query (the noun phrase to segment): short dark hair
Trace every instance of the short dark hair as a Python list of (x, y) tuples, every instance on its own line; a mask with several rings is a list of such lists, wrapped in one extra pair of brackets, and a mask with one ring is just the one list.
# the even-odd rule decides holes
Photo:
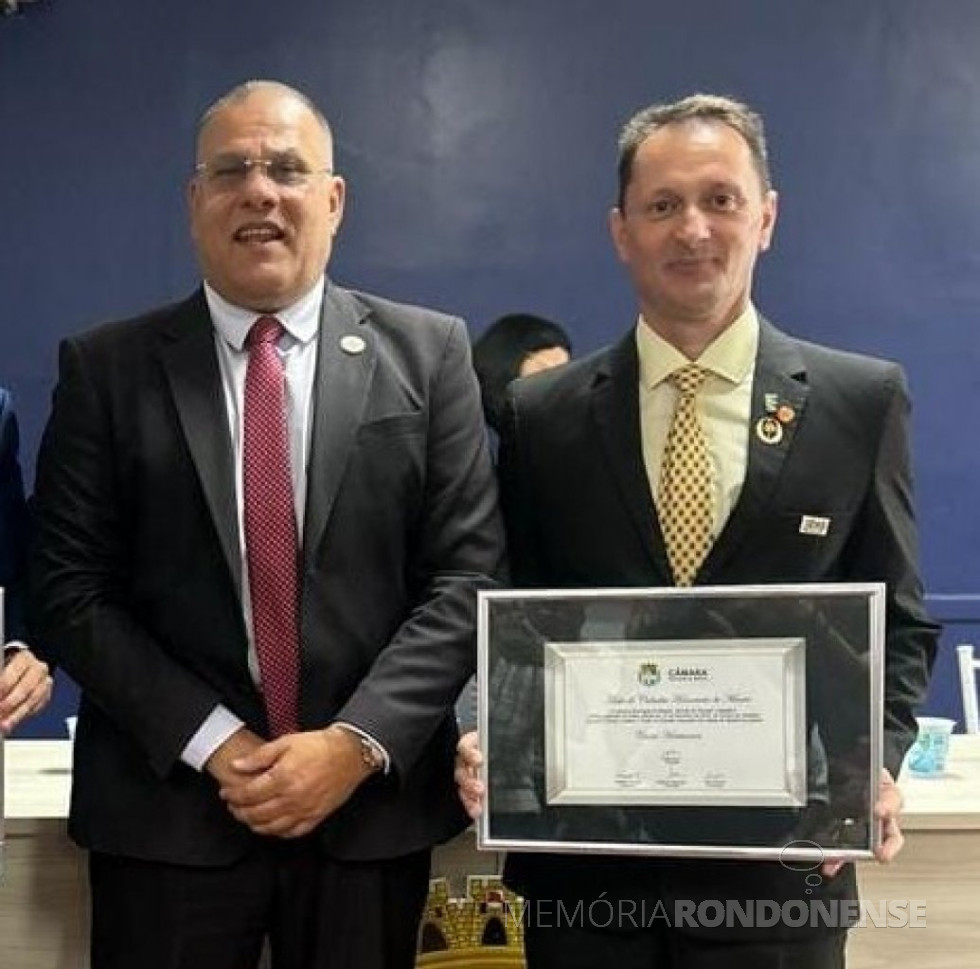
[(473, 344), (473, 364), (479, 381), (485, 418), (492, 428), (499, 431), (508, 385), (519, 376), (521, 365), (529, 355), (542, 350), (559, 347), (571, 354), (572, 346), (569, 336), (559, 324), (537, 315), (520, 313), (505, 315), (490, 325)]
[(748, 145), (764, 191), (771, 189), (771, 181), (763, 122), (761, 116), (744, 103), (726, 96), (697, 93), (674, 102), (648, 106), (631, 117), (623, 127), (618, 140), (618, 189), (617, 206), (623, 212), (626, 192), (630, 182), (636, 153), (643, 141), (657, 130), (668, 125), (692, 121), (700, 121), (727, 125), (740, 134)]

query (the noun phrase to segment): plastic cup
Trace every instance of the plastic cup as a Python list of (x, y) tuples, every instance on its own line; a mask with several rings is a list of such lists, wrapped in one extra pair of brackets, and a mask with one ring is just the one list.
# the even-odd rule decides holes
[(918, 731), (917, 739), (909, 752), (908, 761), (909, 770), (919, 775), (932, 776), (942, 775), (946, 768), (949, 745), (949, 739), (956, 721), (947, 718), (927, 717), (917, 717)]

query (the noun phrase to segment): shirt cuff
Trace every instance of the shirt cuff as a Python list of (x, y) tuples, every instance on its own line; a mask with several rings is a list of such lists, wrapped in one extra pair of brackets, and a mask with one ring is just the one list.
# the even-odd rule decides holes
[(218, 705), (193, 735), (181, 753), (180, 758), (184, 763), (198, 771), (202, 771), (206, 762), (221, 745), (234, 733), (246, 724), (223, 705)]
[(2, 652), (0, 652), (0, 668), (4, 665), (17, 653), (28, 649), (28, 645), (18, 640), (13, 640), (3, 645)]
[(382, 771), (383, 775), (387, 776), (390, 772), (391, 768), (391, 762), (390, 757), (385, 747), (378, 742), (373, 736), (358, 727), (343, 721), (336, 721), (335, 725), (357, 735), (371, 745), (380, 756), (383, 762)]

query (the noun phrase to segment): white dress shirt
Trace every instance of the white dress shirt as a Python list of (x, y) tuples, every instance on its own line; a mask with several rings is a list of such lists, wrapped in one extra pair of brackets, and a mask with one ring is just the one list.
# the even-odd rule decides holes
[[(313, 421), (313, 402), (319, 333), (325, 281), (322, 276), (311, 290), (290, 306), (275, 314), (285, 331), (277, 342), (277, 351), (284, 368), (292, 486), (299, 541), (302, 541), (307, 489), (307, 472)], [(231, 304), (205, 282), (204, 291), (214, 328), (214, 336), (235, 466), (235, 486), (243, 609), (248, 640), (248, 665), (254, 681), (260, 685), (258, 656), (255, 648), (244, 534), (243, 464), (244, 390), (248, 360), (245, 341), (249, 331), (260, 315)], [(186, 745), (181, 755), (182, 761), (200, 771), (208, 759), (232, 734), (244, 725), (243, 720), (220, 704), (212, 712)], [(381, 755), (386, 774), (390, 767), (389, 753), (372, 737), (353, 725), (342, 723), (344, 727), (371, 742)]]
[[(277, 343), (277, 351), (284, 368), (291, 472), (298, 536), (302, 539), (306, 493), (306, 470), (311, 440), (313, 392), (324, 281), (322, 276), (315, 286), (295, 303), (275, 314), (285, 330)], [(233, 452), (243, 610), (248, 641), (248, 665), (254, 681), (260, 683), (259, 665), (254, 640), (244, 534), (243, 455), (244, 388), (248, 359), (245, 339), (260, 314), (232, 305), (205, 282), (204, 291), (214, 328), (214, 338)], [(218, 747), (243, 725), (243, 721), (220, 704), (194, 734), (181, 755), (185, 762), (199, 770)]]

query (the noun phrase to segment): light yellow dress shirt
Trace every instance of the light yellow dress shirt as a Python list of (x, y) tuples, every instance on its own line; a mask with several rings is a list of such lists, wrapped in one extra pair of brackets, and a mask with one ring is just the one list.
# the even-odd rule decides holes
[[(739, 497), (747, 468), (752, 389), (759, 335), (759, 321), (755, 310), (750, 303), (745, 311), (709, 345), (695, 362), (708, 371), (709, 375), (696, 398), (698, 417), (707, 439), (714, 483), (712, 499), (713, 512), (712, 543), (717, 539)], [(690, 360), (651, 329), (641, 316), (635, 329), (639, 361), (639, 387), (640, 423), (644, 463), (653, 499), (657, 503), (662, 458), (679, 391), (666, 379)]]

